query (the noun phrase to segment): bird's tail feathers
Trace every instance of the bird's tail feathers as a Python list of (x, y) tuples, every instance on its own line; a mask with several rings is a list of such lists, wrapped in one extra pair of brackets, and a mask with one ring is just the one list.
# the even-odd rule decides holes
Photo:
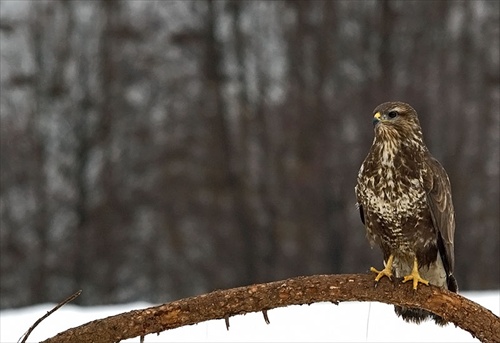
[[(407, 307), (399, 306), (395, 306), (395, 310), (396, 314), (406, 321), (411, 322), (418, 324), (430, 318), (434, 320), (437, 325), (444, 326), (448, 322), (441, 317), (435, 314), (428, 311), (416, 308)], [(453, 292), (458, 293), (458, 284), (454, 275), (451, 274), (447, 276), (447, 289)]]
[(395, 313), (403, 319), (408, 322), (412, 322), (418, 324), (430, 318), (434, 320), (437, 325), (443, 326), (448, 323), (443, 318), (428, 311), (416, 308), (412, 308), (400, 306), (394, 306), (395, 310)]

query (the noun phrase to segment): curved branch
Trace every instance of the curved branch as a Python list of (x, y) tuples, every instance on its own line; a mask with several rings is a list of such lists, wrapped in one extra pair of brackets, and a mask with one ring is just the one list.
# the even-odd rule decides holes
[(484, 342), (500, 342), (500, 319), (490, 311), (475, 303), (457, 294), (432, 286), (419, 288), (415, 293), (410, 285), (398, 282), (392, 283), (387, 279), (383, 279), (375, 289), (372, 274), (344, 274), (342, 275), (319, 275), (298, 277), (285, 280), (225, 290), (219, 290), (198, 296), (183, 299), (162, 305), (141, 310), (136, 310), (95, 321), (70, 329), (44, 341), (45, 343), (68, 342), (116, 342), (122, 340), (215, 319), (222, 319), (239, 314), (269, 310), (274, 308), (292, 305), (310, 304), (315, 302), (374, 301), (403, 306), (418, 307), (435, 313), (465, 330)]

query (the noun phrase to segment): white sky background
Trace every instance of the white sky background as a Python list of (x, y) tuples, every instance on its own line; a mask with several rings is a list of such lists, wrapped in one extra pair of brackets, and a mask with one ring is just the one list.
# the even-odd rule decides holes
[[(395, 315), (392, 305), (377, 303), (346, 302), (336, 305), (329, 303), (318, 303), (310, 305), (294, 306), (270, 310), (268, 314), (271, 324), (266, 325), (261, 312), (230, 317), (230, 330), (226, 330), (224, 320), (210, 321), (163, 332), (159, 335), (147, 335), (144, 342), (479, 342), (467, 332), (450, 324), (443, 328), (436, 325), (431, 321), (418, 325), (406, 323)], [(129, 311), (154, 306), (147, 303), (132, 303), (123, 305), (92, 307), (81, 307), (69, 304), (59, 309), (41, 323), (30, 336), (29, 342), (38, 342), (53, 336), (62, 331), (94, 320)], [(18, 309), (0, 311), (0, 342), (16, 342), (23, 333), (39, 318), (52, 308), (55, 304), (44, 304)], [(498, 316), (500, 311), (500, 290), (485, 292), (464, 292), (462, 295), (488, 308)], [(134, 338), (122, 342), (139, 342), (139, 338)]]

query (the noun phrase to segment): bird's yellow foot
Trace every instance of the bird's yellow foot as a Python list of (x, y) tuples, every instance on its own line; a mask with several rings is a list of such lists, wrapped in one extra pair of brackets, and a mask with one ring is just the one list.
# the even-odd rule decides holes
[(418, 271), (418, 265), (416, 257), (414, 260), (414, 265), (411, 274), (404, 276), (403, 283), (407, 282), (408, 281), (413, 280), (413, 289), (416, 290), (419, 282), (426, 285), (429, 285), (429, 281), (426, 280), (422, 278), (421, 277)]
[(383, 276), (387, 276), (388, 278), (392, 280), (391, 278), (392, 276), (392, 271), (389, 269), (387, 267), (380, 271), (373, 267), (371, 267), (370, 270), (372, 272), (377, 273), (377, 277), (376, 275), (375, 280), (377, 283)]
[(371, 266), (370, 271), (376, 273), (377, 273), (377, 276), (375, 278), (375, 282), (378, 282), (383, 276), (387, 276), (390, 280), (392, 280), (391, 278), (393, 274), (392, 273), (392, 268), (393, 258), (394, 258), (391, 254), (386, 264), (384, 269), (380, 271)]

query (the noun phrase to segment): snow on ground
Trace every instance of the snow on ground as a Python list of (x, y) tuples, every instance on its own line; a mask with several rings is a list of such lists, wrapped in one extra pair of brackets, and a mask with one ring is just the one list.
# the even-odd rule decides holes
[[(261, 313), (254, 313), (230, 317), (230, 330), (226, 330), (224, 320), (215, 320), (163, 332), (159, 335), (147, 335), (144, 342), (360, 342), (479, 342), (467, 332), (450, 324), (443, 328), (430, 321), (419, 325), (406, 323), (396, 316), (391, 305), (375, 303), (345, 302), (338, 305), (323, 303), (274, 309), (268, 312), (271, 325), (266, 325)], [(131, 303), (113, 306), (81, 307), (69, 304), (59, 309), (37, 326), (30, 336), (29, 342), (36, 342), (51, 337), (60, 332), (87, 322), (136, 309), (142, 309), (154, 305), (147, 303)], [(0, 311), (0, 342), (17, 342), (20, 336), (39, 318), (52, 308), (55, 304), (43, 304), (24, 308)], [(484, 292), (464, 292), (462, 295), (488, 308), (498, 316), (500, 311), (500, 290)], [(138, 337), (123, 342), (139, 342)]]

